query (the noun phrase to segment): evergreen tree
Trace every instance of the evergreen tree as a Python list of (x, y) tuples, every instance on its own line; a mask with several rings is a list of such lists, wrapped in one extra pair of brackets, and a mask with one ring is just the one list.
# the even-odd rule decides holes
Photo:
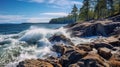
[(87, 20), (88, 22), (89, 18), (89, 9), (90, 3), (89, 5), (89, 0), (84, 0), (83, 3), (83, 5), (81, 9), (80, 8), (79, 18), (83, 20)]
[(72, 9), (71, 14), (73, 16), (75, 23), (77, 21), (78, 11), (78, 9), (76, 5), (74, 3), (74, 5)]
[(108, 7), (107, 8), (109, 13), (109, 17), (110, 16), (114, 15), (114, 2), (115, 1), (111, 0), (106, 1), (108, 2)]
[(97, 0), (97, 3), (95, 7), (95, 12), (97, 16), (97, 19), (105, 18), (107, 15), (107, 1), (105, 0)]

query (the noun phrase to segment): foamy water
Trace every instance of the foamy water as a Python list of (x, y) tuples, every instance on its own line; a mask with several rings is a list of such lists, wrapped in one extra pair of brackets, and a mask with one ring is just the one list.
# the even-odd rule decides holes
[(65, 36), (71, 40), (74, 44), (75, 45), (77, 45), (81, 43), (87, 43), (93, 41), (93, 39), (92, 38), (82, 39), (84, 38), (72, 37), (71, 39), (70, 32), (67, 32), (67, 29), (65, 29), (62, 27), (58, 29), (49, 29), (43, 28), (31, 27), (31, 28), (25, 31), (21, 32), (18, 34), (4, 35), (0, 35), (0, 43), (5, 45), (1, 45), (0, 48), (0, 67), (16, 67), (16, 66), (19, 62), (24, 60), (26, 59), (30, 59), (34, 58), (35, 59), (39, 58), (44, 59), (50, 56), (54, 56), (56, 57), (59, 55), (55, 52), (51, 51), (52, 47), (54, 44), (49, 41), (49, 38), (56, 34), (61, 34)]

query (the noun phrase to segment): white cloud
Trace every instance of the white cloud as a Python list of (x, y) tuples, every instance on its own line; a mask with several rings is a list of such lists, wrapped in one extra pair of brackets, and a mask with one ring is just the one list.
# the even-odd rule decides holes
[(63, 12), (54, 12), (52, 13), (41, 13), (42, 15), (55, 16), (60, 17), (69, 15), (67, 13)]
[(18, 15), (0, 15), (0, 22), (3, 23), (13, 22), (17, 22), (23, 20), (23, 16), (21, 15), (22, 16)]
[(48, 5), (54, 8), (70, 8), (70, 7), (74, 5), (72, 4), (81, 5), (82, 5), (82, 0), (18, 0), (21, 1), (32, 2), (37, 3), (41, 3), (50, 4)]
[(24, 22), (37, 23), (41, 23), (48, 22), (53, 18), (61, 17), (69, 15), (67, 13), (63, 12), (46, 12), (44, 13), (40, 13), (39, 16), (34, 17), (36, 16), (30, 17), (22, 15), (6, 15), (0, 14), (0, 23), (20, 23)]

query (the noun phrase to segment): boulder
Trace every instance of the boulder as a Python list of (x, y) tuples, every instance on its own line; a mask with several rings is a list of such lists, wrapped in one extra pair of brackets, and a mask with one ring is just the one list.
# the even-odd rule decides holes
[(82, 50), (75, 50), (75, 51), (67, 53), (61, 57), (60, 62), (63, 66), (63, 67), (67, 67), (71, 64), (75, 63), (82, 58), (87, 55), (87, 52)]
[(51, 42), (62, 42), (66, 44), (73, 45), (73, 44), (70, 39), (63, 35), (55, 35), (49, 38), (50, 43)]
[(112, 54), (110, 49), (106, 48), (99, 48), (98, 50), (98, 54), (102, 57), (107, 60), (111, 58)]
[(53, 45), (53, 50), (52, 48), (53, 51), (61, 54), (62, 56), (65, 52), (65, 48), (66, 49), (64, 45), (60, 44), (56, 44), (58, 45)]
[(83, 62), (84, 62), (84, 63), (83, 67), (109, 67), (109, 64), (104, 61), (104, 59), (97, 54), (93, 54), (89, 53), (89, 54), (80, 60), (78, 61)]
[(26, 60), (21, 62), (16, 66), (19, 67), (54, 67), (52, 64), (46, 61), (38, 59), (37, 60), (33, 59), (29, 59), (31, 60)]
[(96, 49), (105, 47), (111, 49), (113, 49), (113, 46), (107, 43), (93, 43), (92, 42), (91, 47), (96, 48)]
[(76, 47), (80, 49), (81, 50), (88, 51), (92, 51), (92, 48), (90, 46), (82, 45), (77, 45)]
[(108, 43), (115, 47), (120, 47), (120, 41), (116, 41)]

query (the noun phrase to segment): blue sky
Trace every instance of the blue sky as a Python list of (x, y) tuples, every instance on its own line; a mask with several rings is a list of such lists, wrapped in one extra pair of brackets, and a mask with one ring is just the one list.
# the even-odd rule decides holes
[(73, 5), (76, 4), (78, 7), (79, 8), (81, 7), (82, 3), (83, 0), (0, 0), (0, 23), (19, 23), (24, 22), (39, 23), (47, 22), (52, 18), (54, 18), (66, 16), (70, 13), (71, 10)]

